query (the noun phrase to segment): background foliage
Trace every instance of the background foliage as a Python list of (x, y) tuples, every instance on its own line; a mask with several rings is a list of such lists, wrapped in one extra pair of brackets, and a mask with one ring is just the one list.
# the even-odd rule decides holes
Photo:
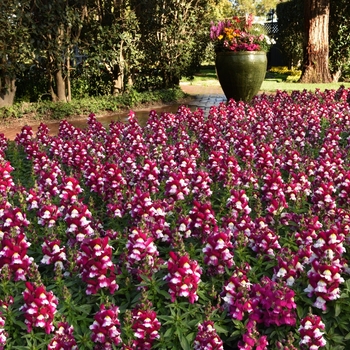
[[(303, 51), (302, 51), (304, 36), (304, 0), (291, 0), (277, 5), (277, 12), (279, 32), (278, 33), (278, 44), (280, 47), (289, 67), (296, 66), (303, 61)], [(329, 29), (330, 45), (329, 65), (331, 72), (336, 82), (340, 78), (346, 78), (349, 65), (350, 52), (348, 44), (350, 37), (350, 5), (348, 1), (344, 0), (331, 0)]]
[[(80, 98), (88, 96), (115, 95), (134, 90), (141, 92), (177, 86), (182, 77), (192, 77), (202, 63), (212, 61), (213, 51), (208, 40), (210, 23), (217, 20), (251, 12), (265, 16), (276, 4), (275, 0), (256, 2), (220, 0), (193, 0), (189, 1), (171, 0), (127, 0), (121, 1), (107, 0), (103, 1), (93, 0), (66, 1), (58, 0), (47, 2), (40, 0), (5, 0), (0, 3), (0, 21), (2, 29), (0, 35), (0, 76), (2, 83), (2, 90), (6, 89), (6, 79), (16, 78), (17, 90), (17, 100), (32, 102), (44, 99), (68, 101), (72, 98)], [(278, 2), (277, 9), (279, 31), (277, 48), (282, 52), (287, 64), (295, 67), (302, 59), (303, 19), (303, 0), (298, 0)], [(348, 68), (349, 50), (347, 43), (350, 36), (349, 22), (350, 6), (346, 0), (331, 0), (330, 48), (330, 65), (332, 73), (335, 77), (346, 76)]]

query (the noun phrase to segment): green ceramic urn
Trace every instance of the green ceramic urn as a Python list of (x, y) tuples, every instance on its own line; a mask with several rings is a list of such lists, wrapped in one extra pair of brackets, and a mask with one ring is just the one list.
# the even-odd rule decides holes
[(252, 99), (258, 92), (265, 77), (267, 66), (267, 56), (265, 51), (243, 51), (237, 52), (227, 51), (216, 53), (216, 58), (215, 62), (217, 75), (222, 88), (227, 99), (232, 99), (239, 101), (250, 102)]

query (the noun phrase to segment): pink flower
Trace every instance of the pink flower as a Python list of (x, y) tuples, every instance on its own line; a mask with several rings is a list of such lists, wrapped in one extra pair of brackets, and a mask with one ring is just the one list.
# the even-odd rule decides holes
[(7, 162), (3, 161), (0, 158), (0, 195), (5, 196), (6, 196), (8, 192), (15, 190), (15, 186), (11, 173), (14, 169), (8, 161)]

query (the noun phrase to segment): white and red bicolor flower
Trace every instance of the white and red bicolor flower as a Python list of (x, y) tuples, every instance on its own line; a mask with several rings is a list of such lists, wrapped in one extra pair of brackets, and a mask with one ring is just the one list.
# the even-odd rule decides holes
[(193, 203), (193, 207), (189, 213), (189, 223), (188, 228), (191, 232), (191, 237), (197, 237), (201, 238), (203, 242), (206, 241), (207, 237), (214, 232), (216, 232), (218, 229), (217, 221), (215, 217), (215, 213), (212, 207), (211, 202), (208, 201), (203, 203), (194, 199)]
[(73, 334), (74, 328), (66, 322), (59, 322), (56, 330), (53, 337), (48, 345), (48, 350), (77, 350), (78, 348), (76, 341)]
[(9, 233), (14, 232), (18, 234), (22, 232), (24, 228), (28, 226), (30, 222), (26, 218), (26, 214), (22, 213), (21, 209), (16, 207), (12, 207), (8, 201), (4, 200), (0, 204), (0, 232), (5, 232)]
[(169, 175), (168, 179), (166, 180), (165, 191), (165, 196), (170, 198), (175, 201), (186, 199), (184, 198), (189, 195), (190, 191), (189, 187), (188, 186), (188, 182), (182, 172), (174, 173), (176, 172), (171, 172)]
[(10, 274), (14, 274), (14, 281), (18, 281), (21, 280), (25, 281), (31, 265), (34, 259), (26, 254), (30, 243), (26, 241), (26, 237), (22, 232), (14, 236), (6, 232), (5, 234), (0, 242), (0, 268), (1, 270), (4, 266), (8, 266)]
[(188, 298), (191, 304), (198, 300), (197, 289), (201, 278), (202, 270), (199, 265), (197, 261), (191, 260), (187, 254), (183, 255), (170, 251), (169, 253), (170, 257), (167, 263), (168, 269), (168, 274), (163, 278), (168, 282), (169, 292), (171, 297), (171, 301), (174, 302), (177, 297), (183, 297)]
[(19, 309), (24, 312), (25, 322), (27, 326), (27, 331), (31, 332), (34, 327), (44, 328), (46, 333), (49, 334), (54, 330), (53, 322), (54, 316), (57, 310), (58, 300), (55, 296), (52, 291), (48, 292), (43, 284), (38, 286), (30, 282), (25, 282), (26, 288), (23, 293), (24, 305)]
[(15, 143), (19, 145), (23, 145), (25, 148), (32, 140), (32, 138), (34, 135), (33, 131), (31, 126), (23, 126), (20, 133), (16, 135), (15, 142)]
[(106, 307), (104, 304), (102, 304), (99, 311), (95, 315), (93, 324), (89, 327), (92, 332), (91, 337), (92, 340), (95, 344), (95, 349), (101, 349), (101, 345), (106, 350), (112, 350), (114, 345), (115, 346), (119, 345), (122, 341), (120, 336), (121, 332), (120, 327), (120, 323), (118, 317), (120, 311), (118, 306), (112, 305)]
[(54, 264), (55, 267), (58, 266), (63, 270), (64, 268), (63, 263), (67, 260), (66, 255), (66, 248), (64, 247), (60, 248), (61, 241), (57, 239), (51, 241), (47, 239), (46, 238), (44, 242), (42, 245), (42, 251), (44, 255), (41, 261), (41, 263), (46, 264)]
[(219, 231), (221, 232), (214, 233), (208, 237), (206, 245), (202, 250), (204, 254), (204, 263), (209, 266), (208, 271), (210, 275), (224, 274), (226, 267), (230, 268), (234, 265), (233, 256), (233, 245), (230, 240), (231, 236), (229, 231)]
[(0, 195), (5, 196), (7, 195), (7, 193), (14, 190), (15, 186), (11, 173), (14, 169), (8, 161), (2, 161), (0, 158)]
[(329, 230), (319, 232), (316, 242), (312, 246), (312, 254), (310, 258), (311, 268), (308, 272), (307, 275), (309, 279), (309, 286), (303, 291), (308, 292), (309, 297), (316, 295), (316, 300), (314, 306), (323, 310), (326, 310), (326, 301), (335, 300), (340, 297), (340, 284), (344, 282), (344, 279), (341, 275), (344, 269), (344, 261), (342, 256), (345, 251), (343, 244), (345, 237), (340, 226), (333, 225)]
[(151, 275), (158, 270), (157, 262), (159, 254), (157, 247), (154, 243), (154, 238), (145, 232), (138, 228), (134, 228), (128, 236), (128, 240), (126, 246), (128, 252), (126, 258), (126, 267), (131, 274), (140, 279), (140, 274)]
[(230, 316), (233, 318), (242, 321), (245, 314), (250, 314), (253, 310), (252, 302), (250, 298), (251, 283), (247, 276), (247, 272), (249, 272), (251, 268), (247, 262), (243, 267), (236, 267), (228, 281), (226, 281), (221, 293), (221, 297), (224, 302), (224, 306), (228, 311)]
[(246, 194), (245, 190), (240, 190), (232, 189), (230, 192), (230, 196), (227, 200), (227, 206), (230, 210), (232, 215), (236, 218), (241, 214), (249, 215), (251, 211), (251, 209), (249, 206), (249, 199), (247, 195)]
[(72, 177), (64, 177), (60, 186), (59, 187), (60, 192), (59, 196), (61, 199), (61, 205), (66, 204), (73, 204), (77, 202), (78, 202), (78, 196), (83, 190), (80, 185), (78, 180), (76, 178)]
[(215, 350), (223, 350), (223, 342), (217, 333), (214, 326), (214, 322), (210, 321), (209, 319), (198, 325), (198, 331), (195, 338), (193, 346), (193, 350), (202, 350), (206, 349)]
[(132, 311), (132, 328), (134, 332), (135, 340), (133, 340), (133, 348), (138, 349), (147, 350), (151, 350), (154, 340), (161, 338), (158, 332), (162, 324), (158, 321), (156, 312), (150, 309), (137, 308)]
[(37, 213), (38, 219), (38, 223), (43, 226), (52, 227), (56, 224), (57, 221), (62, 215), (58, 207), (54, 204), (42, 204), (38, 210)]
[(73, 239), (81, 243), (85, 238), (93, 235), (94, 231), (90, 224), (91, 222), (92, 215), (87, 206), (79, 202), (72, 205), (65, 209), (66, 214), (64, 220), (68, 227), (66, 231), (68, 235), (71, 235)]
[(302, 319), (300, 324), (299, 331), (301, 340), (299, 342), (301, 349), (310, 350), (316, 350), (326, 345), (326, 341), (323, 336), (325, 329), (325, 325), (322, 321), (321, 317), (317, 315), (312, 314), (308, 314), (305, 318)]
[(282, 248), (280, 252), (277, 256), (277, 264), (274, 268), (274, 274), (272, 278), (273, 281), (285, 281), (288, 286), (292, 286), (296, 280), (300, 275), (304, 268), (299, 261), (299, 256), (293, 252), (288, 248)]
[(118, 288), (116, 281), (115, 266), (112, 261), (112, 247), (108, 244), (109, 240), (107, 236), (102, 238), (100, 237), (92, 239), (88, 238), (81, 243), (77, 260), (77, 264), (81, 271), (82, 280), (87, 283), (86, 295), (95, 294), (102, 288), (108, 288), (112, 295)]

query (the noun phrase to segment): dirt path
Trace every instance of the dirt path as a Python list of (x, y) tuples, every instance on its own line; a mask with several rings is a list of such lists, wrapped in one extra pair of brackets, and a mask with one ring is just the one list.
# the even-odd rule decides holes
[[(133, 109), (136, 112), (149, 111), (154, 108), (164, 108), (165, 111), (168, 107), (174, 110), (174, 105), (187, 104), (197, 99), (200, 100), (201, 96), (205, 96), (212, 95), (212, 96), (223, 95), (222, 89), (217, 81), (213, 81), (202, 85), (193, 85), (189, 83), (185, 83), (181, 84), (181, 89), (192, 97), (182, 100), (175, 104), (162, 104), (143, 106), (142, 107)], [(0, 134), (3, 133), (5, 137), (11, 140), (15, 138), (17, 133), (21, 130), (23, 126), (28, 125), (32, 126), (34, 133), (36, 131), (41, 122), (43, 122), (49, 126), (51, 135), (56, 134), (58, 126), (58, 121), (46, 120), (40, 120), (34, 115), (16, 119), (12, 119), (4, 122), (0, 122)], [(72, 121), (78, 126), (80, 126), (80, 120), (82, 126), (86, 121), (86, 115), (77, 115), (65, 119)], [(109, 115), (116, 115), (116, 112), (105, 112), (96, 115), (99, 118), (108, 118)], [(127, 111), (120, 113), (126, 115)]]

